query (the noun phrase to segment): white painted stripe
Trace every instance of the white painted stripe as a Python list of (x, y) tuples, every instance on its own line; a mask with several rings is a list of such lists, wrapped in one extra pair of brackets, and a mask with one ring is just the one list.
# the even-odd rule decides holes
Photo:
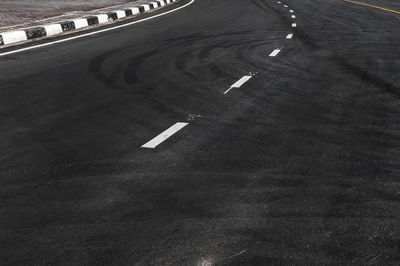
[(171, 2), (171, 0), (166, 0), (167, 4), (170, 4)]
[(294, 28), (298, 26), (297, 25), (296, 23), (292, 23), (292, 27)]
[(88, 24), (87, 19), (77, 19), (73, 20), (73, 21), (75, 25), (75, 29), (79, 29), (81, 28), (88, 27)]
[(149, 148), (153, 149), (166, 140), (177, 132), (183, 128), (188, 125), (188, 123), (180, 122), (178, 122), (148, 142), (141, 146), (141, 148)]
[(286, 38), (287, 39), (292, 39), (293, 35), (294, 34), (288, 34)]
[[(42, 44), (19, 49), (7, 52), (1, 53), (0, 52), (0, 57), (12, 54), (20, 53), (22, 52), (31, 50), (43, 47), (45, 47), (69, 41), (86, 37), (99, 34), (101, 33), (110, 31), (126, 27), (146, 21), (172, 13), (184, 8), (194, 3), (197, 0), (191, 0), (190, 2), (182, 6), (166, 12), (146, 18), (140, 20), (109, 28), (83, 34), (76, 36), (55, 41)], [(3, 33), (0, 34), (1, 35), (3, 35)], [(26, 39), (26, 35), (25, 33), (25, 37)]]
[(46, 35), (49, 36), (51, 36), (62, 33), (62, 28), (60, 24), (52, 24), (43, 26), (44, 27), (46, 31)]
[(128, 8), (132, 11), (132, 15), (135, 15), (140, 13), (140, 11), (138, 7), (131, 7), (133, 8)]
[(165, 4), (163, 0), (161, 0), (159, 1), (161, 6), (164, 6)]
[(98, 18), (99, 24), (103, 24), (108, 22), (108, 15), (106, 14), (100, 14), (95, 16)]
[(296, 18), (296, 16), (294, 15), (292, 15), (291, 18)]
[(12, 32), (8, 32), (0, 33), (0, 34), (3, 38), (3, 42), (5, 45), (8, 44), (15, 43), (28, 40), (27, 39), (27, 37), (25, 31), (10, 31)]
[(224, 94), (227, 94), (231, 89), (235, 88), (239, 88), (245, 83), (253, 77), (251, 76), (248, 75), (244, 76), (232, 85), (231, 86), (229, 89), (224, 92)]
[(295, 11), (291, 10), (290, 9), (290, 13), (293, 13)]
[(245, 83), (253, 77), (249, 75), (245, 75), (247, 76), (244, 76), (239, 80), (232, 85), (231, 87), (235, 88), (239, 88)]
[(281, 2), (279, 1), (276, 2), (279, 4), (281, 4)]
[(281, 50), (280, 49), (276, 49), (271, 53), (270, 54), (269, 56), (271, 57), (274, 57), (278, 55)]
[(144, 9), (144, 11), (149, 11), (150, 10), (150, 6), (147, 4), (143, 4), (145, 5), (141, 5)]
[(150, 4), (153, 4), (153, 8), (157, 8), (158, 7), (158, 3), (156, 2), (150, 2)]
[(283, 6), (286, 8), (289, 6), (285, 5)]
[(118, 19), (126, 17), (126, 15), (125, 11), (121, 10), (116, 10), (112, 12), (114, 12), (118, 15), (117, 16)]

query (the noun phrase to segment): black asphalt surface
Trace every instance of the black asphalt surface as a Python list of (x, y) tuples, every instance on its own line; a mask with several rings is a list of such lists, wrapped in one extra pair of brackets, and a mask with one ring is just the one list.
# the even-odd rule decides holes
[[(0, 58), (0, 265), (400, 265), (400, 15), (339, 0), (287, 0), (288, 9), (272, 0), (197, 0), (194, 4), (174, 13), (110, 32)], [(139, 147), (177, 122), (189, 122), (187, 126), (153, 150)], [(231, 85), (249, 72), (258, 73), (243, 86), (224, 93)], [(400, 11), (400, 2), (377, 0), (368, 2)], [(282, 51), (275, 57), (267, 56), (278, 47)], [(294, 35), (291, 40), (285, 38), (291, 31)], [(293, 9), (296, 18), (292, 19), (289, 9)], [(297, 28), (290, 27), (295, 20)]]

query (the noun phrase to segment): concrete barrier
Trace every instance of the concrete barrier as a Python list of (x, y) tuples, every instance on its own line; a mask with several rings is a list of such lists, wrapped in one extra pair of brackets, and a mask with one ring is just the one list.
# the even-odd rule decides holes
[(60, 24), (52, 24), (50, 25), (46, 25), (44, 26), (46, 33), (47, 36), (51, 36), (59, 34), (63, 32), (62, 28)]
[(96, 15), (97, 19), (98, 17), (99, 24), (103, 24), (108, 22), (108, 16), (105, 14), (99, 14), (101, 15)]
[(5, 45), (17, 43), (48, 36), (53, 36), (65, 32), (88, 27), (94, 25), (103, 24), (130, 16), (139, 15), (137, 14), (143, 13), (155, 8), (162, 7), (178, 0), (159, 0), (137, 6), (131, 7), (125, 10), (117, 10), (104, 14), (98, 14), (83, 18), (72, 19), (71, 21), (65, 21), (57, 23), (45, 25), (38, 27), (0, 33), (0, 45)]
[(36, 27), (38, 28), (33, 28), (25, 30), (25, 32), (28, 40), (29, 39), (33, 39), (41, 37), (43, 37), (47, 36), (46, 33), (46, 31), (44, 27)]
[(25, 31), (21, 31), (13, 31), (9, 32), (1, 33), (2, 39), (3, 37), (3, 42), (5, 45), (19, 42), (26, 41), (27, 39), (27, 37)]
[(60, 24), (62, 28), (63, 32), (70, 31), (75, 29), (75, 25), (73, 21), (68, 21), (64, 22), (60, 23)]
[(125, 18), (126, 16), (126, 14), (124, 10), (115, 10), (117, 11), (113, 11), (117, 14), (117, 19)]
[(144, 11), (145, 12), (150, 10), (151, 9), (149, 4), (144, 4), (140, 6), (143, 7)]
[(86, 18), (86, 19), (89, 26), (99, 24), (99, 20), (97, 16), (93, 16)]
[(75, 30), (76, 29), (84, 28), (89, 26), (88, 23), (89, 22), (85, 19), (74, 19), (73, 21), (75, 26)]
[(132, 12), (132, 15), (136, 15), (140, 13), (140, 8), (138, 7), (134, 7), (130, 8)]

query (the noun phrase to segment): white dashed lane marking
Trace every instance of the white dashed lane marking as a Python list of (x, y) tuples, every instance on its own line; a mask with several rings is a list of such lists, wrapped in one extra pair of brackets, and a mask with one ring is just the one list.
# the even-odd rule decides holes
[(188, 123), (180, 122), (178, 122), (148, 142), (141, 146), (141, 148), (146, 148), (153, 149), (166, 140), (177, 132), (183, 128), (188, 125)]
[(231, 90), (234, 88), (239, 88), (245, 83), (253, 77), (254, 76), (249, 75), (245, 75), (247, 76), (244, 76), (239, 80), (232, 85), (229, 89), (224, 92), (224, 94), (226, 94)]
[[(269, 54), (270, 57), (275, 57), (280, 53), (281, 49), (278, 48)], [(296, 15), (294, 14), (294, 10), (290, 9), (289, 8), (289, 12), (292, 13), (291, 16), (292, 19), (296, 19)], [(292, 39), (294, 35), (293, 33), (289, 33), (286, 37), (286, 39)], [(292, 28), (296, 28), (297, 26), (297, 24), (296, 23), (292, 23)], [(284, 4), (283, 6), (286, 8), (288, 8), (288, 5)], [(281, 1), (275, 1), (279, 4), (281, 4)], [(228, 92), (231, 88), (227, 91)]]
[(269, 56), (271, 57), (274, 57), (278, 55), (281, 50), (280, 49), (276, 49), (271, 53), (270, 54)]

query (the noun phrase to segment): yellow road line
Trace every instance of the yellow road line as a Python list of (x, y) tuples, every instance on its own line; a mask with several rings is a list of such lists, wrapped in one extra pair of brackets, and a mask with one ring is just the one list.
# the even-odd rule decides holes
[(400, 12), (398, 11), (393, 10), (377, 6), (368, 4), (366, 3), (359, 2), (350, 0), (345, 0), (343, 1), (348, 2), (361, 5), (367, 6), (375, 8), (386, 11), (398, 14), (400, 14)]

